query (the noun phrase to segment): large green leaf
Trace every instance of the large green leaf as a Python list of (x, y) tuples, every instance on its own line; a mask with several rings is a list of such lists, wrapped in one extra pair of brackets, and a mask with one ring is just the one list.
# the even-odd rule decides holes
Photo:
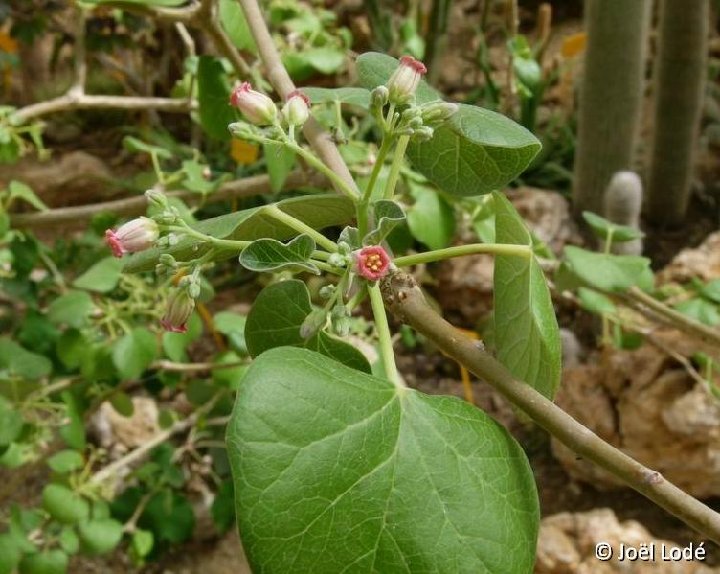
[(307, 235), (302, 234), (285, 243), (272, 239), (258, 239), (245, 248), (239, 258), (240, 264), (247, 269), (259, 272), (272, 271), (289, 267), (308, 271), (319, 274), (318, 268), (309, 261), (315, 248), (315, 241)]
[[(495, 257), (494, 280), (494, 334), (498, 359), (519, 379), (526, 382), (547, 397), (552, 398), (560, 382), (561, 368), (561, 345), (558, 327), (549, 291), (542, 271), (535, 258), (509, 255), (499, 255)], [(500, 193), (494, 193), (496, 216), (496, 241), (500, 243), (532, 246), (532, 239), (522, 220), (506, 197)]]
[(502, 188), (524, 171), (541, 148), (541, 144), (532, 133), (503, 115), (475, 106), (460, 104), (458, 110), (447, 122), (436, 128), (432, 139), (422, 142), (411, 139), (408, 149), (408, 157), (416, 169), (450, 195), (469, 196), (484, 194)]
[(245, 330), (245, 337), (249, 353), (254, 357), (273, 348), (283, 346), (294, 346), (303, 347), (316, 351), (358, 370), (370, 373), (370, 367), (367, 360), (361, 352), (349, 344), (324, 332), (318, 332), (306, 340), (301, 335), (300, 331), (305, 318), (313, 311), (308, 290), (302, 281), (290, 280), (268, 286), (258, 295), (247, 318)]
[[(356, 61), (356, 68), (359, 82), (366, 89), (371, 90), (378, 86), (385, 85), (393, 73), (399, 65), (399, 60), (395, 58), (381, 53), (373, 52), (368, 52), (359, 56)], [(421, 80), (416, 91), (416, 100), (418, 104), (422, 104), (442, 99), (441, 94), (430, 86), (423, 80)]]
[(476, 408), (456, 398), (427, 396), (411, 389), (400, 392), (388, 381), (354, 371), (318, 354), (295, 348), (278, 348), (264, 354), (254, 362), (240, 386), (226, 441), (234, 478), (238, 521), (246, 554), (254, 572), (270, 574), (301, 572), (320, 574), (379, 572), (385, 573), (527, 573), (533, 569), (539, 510), (532, 473), (523, 451), (505, 429)]
[[(197, 222), (196, 230), (217, 238), (233, 240), (255, 240), (263, 238), (271, 238), (283, 240), (296, 236), (298, 232), (267, 215), (261, 208), (253, 208)], [(354, 218), (354, 208), (351, 200), (343, 196), (333, 195), (314, 195), (287, 199), (276, 203), (281, 210), (316, 229), (349, 223)], [(153, 248), (133, 255), (127, 259), (124, 270), (128, 272), (150, 271), (157, 262), (160, 255), (165, 252), (169, 253), (179, 260), (198, 257), (206, 252), (210, 246), (191, 238), (182, 238), (175, 246), (164, 250)], [(216, 260), (227, 259), (237, 253), (229, 250), (217, 254)]]
[(198, 85), (198, 98), (200, 121), (203, 128), (210, 137), (220, 140), (229, 140), (231, 136), (227, 126), (236, 120), (236, 113), (229, 104), (229, 98), (231, 90), (227, 77), (227, 73), (221, 61), (210, 56), (201, 56), (199, 60), (197, 77)]

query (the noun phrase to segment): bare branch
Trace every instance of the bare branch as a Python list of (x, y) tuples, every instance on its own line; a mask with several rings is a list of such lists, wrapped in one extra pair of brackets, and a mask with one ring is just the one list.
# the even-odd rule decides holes
[[(49, 211), (24, 214), (16, 214), (11, 216), (11, 223), (13, 227), (24, 228), (65, 224), (86, 220), (101, 212), (110, 212), (120, 215), (138, 215), (144, 213), (147, 207), (146, 197), (142, 195), (116, 200), (80, 206), (54, 209)], [(232, 198), (248, 197), (272, 192), (269, 176), (265, 175), (259, 175), (229, 182), (222, 185), (217, 191), (206, 198), (207, 203), (221, 201)], [(315, 186), (319, 187), (329, 185), (324, 177), (316, 175), (310, 176), (298, 170), (290, 174), (284, 182), (283, 189), (288, 190), (304, 186)], [(187, 191), (174, 191), (166, 195), (183, 199), (199, 199), (198, 194)]]
[(387, 307), (400, 318), (437, 345), (439, 349), (491, 385), (509, 401), (571, 450), (606, 470), (652, 501), (716, 543), (720, 543), (720, 515), (698, 500), (689, 495), (665, 479), (661, 474), (646, 467), (603, 440), (529, 385), (516, 380), (505, 367), (489, 354), (477, 346), (477, 342), (464, 335), (441, 317), (428, 305), (412, 277), (402, 272), (396, 272), (383, 281), (383, 294)]

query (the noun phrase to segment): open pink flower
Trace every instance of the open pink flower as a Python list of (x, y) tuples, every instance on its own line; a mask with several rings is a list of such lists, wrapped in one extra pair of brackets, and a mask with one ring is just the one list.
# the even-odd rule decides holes
[(159, 237), (159, 229), (157, 223), (152, 219), (145, 217), (138, 217), (122, 225), (116, 230), (108, 229), (105, 233), (105, 241), (112, 251), (114, 256), (120, 258), (126, 253), (132, 253), (144, 250), (152, 246)]
[(277, 116), (277, 108), (274, 102), (266, 95), (254, 90), (249, 82), (243, 82), (236, 85), (230, 96), (230, 104), (239, 109), (247, 120), (256, 125), (265, 125), (272, 124), (275, 120)]
[(400, 64), (388, 81), (387, 85), (389, 92), (389, 102), (397, 104), (403, 104), (408, 102), (414, 95), (419, 84), (421, 78), (427, 71), (426, 66), (420, 61), (410, 56), (403, 56), (400, 60)]
[(299, 90), (294, 90), (288, 95), (287, 100), (281, 111), (282, 115), (288, 125), (295, 126), (299, 126), (303, 125), (309, 116), (310, 101), (308, 97)]
[(163, 328), (167, 331), (177, 333), (183, 333), (187, 331), (187, 322), (195, 306), (195, 301), (189, 295), (186, 289), (178, 289), (170, 295), (166, 311), (160, 322)]
[(358, 250), (353, 253), (356, 273), (361, 276), (370, 281), (377, 281), (386, 275), (390, 268), (391, 261), (386, 251), (378, 245), (364, 247)]

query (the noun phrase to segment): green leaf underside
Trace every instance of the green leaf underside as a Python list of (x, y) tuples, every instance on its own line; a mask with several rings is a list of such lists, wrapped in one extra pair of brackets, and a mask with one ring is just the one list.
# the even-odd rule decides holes
[[(359, 83), (366, 89), (371, 90), (381, 85), (385, 85), (399, 64), (399, 60), (395, 58), (381, 53), (373, 52), (368, 52), (359, 56), (356, 61), (356, 67)], [(442, 96), (438, 91), (431, 87), (423, 80), (421, 80), (416, 91), (416, 103), (421, 104), (441, 100)]]
[[(542, 271), (535, 258), (506, 255), (499, 255), (495, 257), (494, 280), (494, 329), (497, 357), (510, 371), (514, 376), (530, 385), (547, 397), (552, 399), (560, 382), (561, 370), (561, 345), (558, 327), (549, 291)], [(500, 193), (494, 193), (496, 211), (496, 239), (498, 243), (525, 245), (531, 245), (531, 237), (522, 220), (506, 197)]]
[(574, 277), (582, 283), (604, 291), (621, 292), (635, 286), (645, 290), (653, 289), (654, 277), (650, 267), (650, 260), (642, 256), (616, 255), (592, 252), (575, 246), (566, 246), (564, 253), (567, 267)]
[(258, 295), (246, 319), (245, 337), (248, 350), (251, 356), (255, 357), (275, 347), (286, 346), (304, 347), (332, 358), (354, 369), (368, 373), (371, 369), (367, 360), (361, 352), (351, 345), (324, 332), (320, 332), (305, 340), (300, 336), (300, 328), (303, 322), (312, 309), (309, 292), (302, 281), (290, 280), (268, 286)]
[(364, 245), (378, 245), (391, 233), (394, 228), (405, 220), (405, 214), (399, 204), (390, 200), (379, 200), (374, 203), (373, 207), (375, 219), (377, 223), (376, 229), (367, 234), (363, 241)]
[(436, 128), (432, 140), (421, 142), (411, 139), (408, 148), (408, 157), (417, 170), (447, 193), (458, 196), (469, 196), (485, 194), (502, 188), (524, 171), (541, 148), (541, 144), (529, 131), (502, 115), (479, 107), (460, 104), (460, 108), (447, 122)]
[(359, 106), (368, 110), (370, 102), (370, 93), (367, 89), (355, 87), (346, 87), (333, 89), (316, 87), (305, 87), (300, 90), (310, 99), (312, 104), (318, 104), (338, 102), (345, 104), (350, 104)]
[(293, 267), (319, 274), (319, 270), (315, 265), (308, 263), (315, 248), (315, 242), (310, 236), (302, 234), (286, 243), (271, 239), (260, 239), (255, 241), (243, 250), (239, 258), (240, 264), (249, 270), (261, 272), (270, 271), (289, 267)]
[(321, 574), (380, 572), (385, 573), (530, 573), (534, 561), (539, 509), (532, 474), (524, 453), (506, 430), (473, 406), (456, 398), (424, 395), (411, 389), (399, 394), (390, 382), (357, 372), (307, 350), (284, 348), (266, 352), (254, 362), (242, 383), (228, 430), (228, 451), (233, 471), (238, 522), (247, 556), (255, 573), (311, 572)]
[[(263, 212), (262, 207), (257, 207), (228, 214), (198, 222), (195, 228), (202, 233), (208, 234), (220, 239), (237, 240), (255, 240), (265, 238), (285, 240), (298, 235), (297, 231), (280, 222)], [(311, 227), (317, 229), (350, 223), (354, 216), (354, 206), (348, 198), (335, 195), (315, 195), (286, 199), (275, 204), (284, 212), (302, 221)], [(139, 272), (153, 269), (160, 255), (166, 252), (171, 254), (180, 261), (201, 256), (211, 246), (192, 238), (182, 238), (176, 245), (164, 250), (154, 248), (135, 254), (128, 258), (124, 268), (124, 272)], [(228, 259), (237, 253), (228, 249), (217, 254), (216, 260)]]

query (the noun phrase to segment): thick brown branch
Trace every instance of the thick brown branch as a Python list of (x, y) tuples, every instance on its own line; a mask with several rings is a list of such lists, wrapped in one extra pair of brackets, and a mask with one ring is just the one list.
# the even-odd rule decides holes
[(702, 534), (720, 544), (720, 515), (663, 478), (661, 474), (646, 467), (603, 440), (564, 411), (528, 385), (515, 379), (504, 366), (478, 346), (477, 342), (462, 334), (429, 307), (412, 277), (402, 272), (395, 272), (383, 282), (383, 294), (386, 304), (391, 311), (434, 343), (444, 352), (476, 375), (490, 384), (509, 401), (571, 450), (603, 468)]

